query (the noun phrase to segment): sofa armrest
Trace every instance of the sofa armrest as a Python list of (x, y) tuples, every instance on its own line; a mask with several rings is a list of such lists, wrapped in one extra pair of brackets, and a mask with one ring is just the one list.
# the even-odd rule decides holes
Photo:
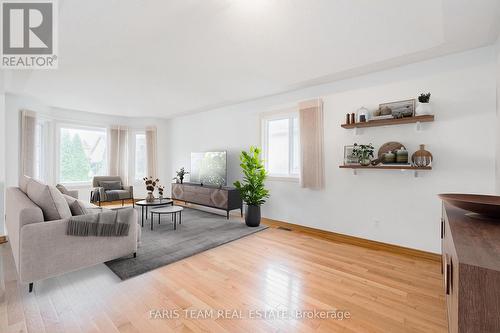
[(9, 187), (6, 191), (6, 203), (5, 214), (6, 218), (5, 221), (7, 232), (11, 246), (16, 265), (19, 271), (20, 231), (22, 227), (26, 225), (39, 223), (44, 221), (43, 211), (24, 194), (19, 188), (13, 187)]
[(99, 237), (93, 236), (83, 237), (66, 235), (67, 227), (69, 219), (64, 219), (35, 224), (25, 225), (21, 231), (21, 242), (19, 278), (24, 283), (36, 281), (122, 257), (129, 256), (137, 251), (137, 213), (135, 209), (129, 220), (132, 225), (127, 236), (119, 237)]
[(68, 190), (66, 194), (76, 199), (78, 199), (79, 195), (79, 194), (78, 190)]
[(133, 186), (123, 186), (123, 190), (128, 191), (130, 194), (130, 198), (132, 199), (134, 198), (133, 191)]
[[(106, 195), (105, 191), (103, 187), (95, 187), (92, 189), (93, 195), (91, 199), (92, 202), (102, 201), (106, 201)], [(96, 196), (96, 192), (97, 194), (97, 199)]]

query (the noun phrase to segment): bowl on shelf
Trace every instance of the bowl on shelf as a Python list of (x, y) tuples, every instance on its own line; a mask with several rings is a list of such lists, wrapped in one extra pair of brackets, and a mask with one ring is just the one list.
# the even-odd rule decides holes
[(439, 194), (438, 196), (444, 201), (456, 207), (476, 213), (484, 216), (493, 218), (500, 219), (500, 196), (487, 195), (467, 194)]

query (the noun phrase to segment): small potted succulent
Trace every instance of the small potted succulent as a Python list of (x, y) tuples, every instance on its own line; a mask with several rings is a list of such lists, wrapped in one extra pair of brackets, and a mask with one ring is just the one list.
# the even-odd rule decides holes
[(374, 148), (372, 144), (365, 145), (361, 144), (354, 143), (354, 147), (352, 152), (353, 156), (357, 158), (359, 163), (363, 166), (369, 166), (371, 162), (371, 158), (375, 157), (374, 156)]
[(426, 94), (421, 93), (419, 97), (418, 96), (419, 104), (415, 111), (417, 116), (418, 115), (427, 115), (432, 114), (432, 108), (430, 104), (430, 100), (431, 94), (430, 92)]
[(190, 173), (186, 171), (185, 170), (183, 166), (180, 170), (176, 171), (176, 175), (178, 175), (172, 179), (178, 183), (183, 184), (184, 176)]
[(147, 189), (148, 194), (146, 198), (146, 201), (151, 202), (155, 200), (153, 193), (156, 187), (159, 182), (159, 178), (153, 179), (154, 178), (150, 176), (148, 177), (144, 177), (143, 180), (146, 186), (146, 191)]

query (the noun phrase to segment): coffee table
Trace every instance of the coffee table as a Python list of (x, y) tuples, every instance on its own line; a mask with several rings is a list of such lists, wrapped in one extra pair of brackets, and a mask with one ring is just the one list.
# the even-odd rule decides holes
[(174, 230), (176, 230), (177, 214), (179, 214), (179, 224), (182, 224), (182, 213), (183, 207), (177, 206), (169, 206), (171, 207), (166, 207), (156, 208), (151, 210), (151, 230), (153, 230), (154, 214), (158, 214), (158, 224), (160, 224), (162, 214), (171, 214), (174, 225)]
[(166, 198), (162, 199), (156, 199), (153, 201), (149, 202), (145, 200), (143, 200), (136, 202), (136, 205), (140, 206), (141, 208), (142, 217), (141, 222), (142, 227), (144, 227), (144, 216), (148, 217), (148, 208), (151, 207), (158, 207), (162, 206), (171, 205), (173, 206), (173, 202), (174, 201), (169, 198)]

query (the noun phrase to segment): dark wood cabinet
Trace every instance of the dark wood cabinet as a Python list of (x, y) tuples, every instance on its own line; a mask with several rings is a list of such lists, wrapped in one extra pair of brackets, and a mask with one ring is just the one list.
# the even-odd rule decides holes
[(219, 187), (186, 183), (183, 184), (173, 183), (171, 191), (172, 195), (172, 199), (214, 208), (225, 210), (228, 218), (229, 218), (229, 211), (236, 209), (240, 209), (242, 216), (243, 214), (243, 204), (239, 192), (235, 188), (227, 187)]
[(469, 332), (473, 333), (492, 332), (500, 332), (500, 221), (470, 216), (468, 212), (444, 203), (441, 224), (443, 286), (445, 293), (447, 307), (449, 332)]

